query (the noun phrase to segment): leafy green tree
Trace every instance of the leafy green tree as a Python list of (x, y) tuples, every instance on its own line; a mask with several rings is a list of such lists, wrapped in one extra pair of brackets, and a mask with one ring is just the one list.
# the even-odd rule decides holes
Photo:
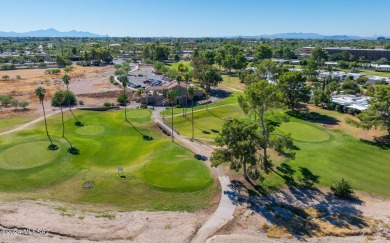
[(318, 65), (323, 65), (324, 62), (328, 60), (329, 56), (327, 52), (321, 47), (315, 47), (311, 52), (311, 57), (317, 64)]
[(25, 100), (23, 100), (19, 102), (19, 106), (22, 107), (25, 111), (26, 108), (29, 104), (29, 102)]
[(254, 116), (254, 120), (259, 124), (260, 128), (260, 134), (262, 153), (261, 159), (262, 163), (262, 167), (267, 173), (271, 166), (271, 162), (268, 155), (267, 149), (273, 146), (270, 136), (274, 129), (271, 121), (267, 116), (274, 110), (282, 107), (281, 99), (282, 97), (280, 92), (275, 85), (270, 84), (265, 80), (261, 80), (254, 83), (250, 86), (246, 87), (244, 94), (238, 97), (239, 104), (245, 114)]
[(316, 106), (317, 106), (321, 103), (326, 103), (328, 102), (330, 97), (326, 91), (322, 90), (318, 89), (320, 90), (315, 90), (313, 96), (313, 101)]
[(13, 99), (11, 102), (11, 104), (14, 108), (16, 110), (19, 105), (19, 101), (17, 99)]
[(370, 129), (372, 128), (385, 130), (390, 136), (390, 85), (375, 85), (375, 90), (372, 99), (368, 100), (370, 105), (369, 109), (368, 109), (357, 115), (359, 122), (351, 119), (347, 119), (347, 122), (361, 128), (366, 129)]
[(306, 79), (304, 78), (300, 72), (287, 72), (283, 74), (282, 74), (278, 82), (278, 87), (281, 91), (284, 97), (284, 99), (285, 103), (289, 105), (293, 112), (294, 111), (297, 104), (302, 101), (303, 102), (308, 102), (310, 98), (309, 95), (310, 89), (305, 84)]
[(44, 117), (46, 132), (46, 134), (50, 142), (50, 144), (48, 148), (51, 150), (54, 150), (58, 149), (58, 146), (53, 143), (48, 131), (46, 116), (45, 111), (44, 104), (44, 100), (46, 91), (45, 88), (41, 87), (39, 87), (35, 90), (35, 94), (37, 95), (42, 106)]
[(11, 95), (2, 95), (4, 96), (0, 96), (0, 101), (3, 106), (6, 107), (12, 102), (13, 98)]
[[(63, 83), (66, 85), (66, 90), (68, 94), (69, 92), (69, 86), (71, 79), (71, 77), (67, 74), (65, 74), (62, 78)], [(72, 115), (76, 121), (75, 125), (82, 125), (81, 122), (78, 121), (71, 108), (71, 101), (72, 100), (68, 99), (68, 108)]]
[(172, 129), (171, 133), (172, 143), (174, 140), (174, 131), (173, 122), (174, 124), (173, 119), (173, 113), (174, 105), (176, 101), (176, 92), (172, 89), (167, 92), (167, 98), (169, 102), (171, 105), (171, 129)]
[[(77, 104), (77, 101), (75, 96), (71, 91), (67, 91), (59, 90), (60, 91), (56, 91), (56, 92), (53, 96), (51, 101), (51, 105), (56, 107), (68, 105), (68, 104), (73, 105)], [(58, 103), (57, 95), (58, 96), (64, 96), (63, 103)]]
[(260, 79), (264, 79), (276, 81), (277, 79), (280, 75), (282, 71), (280, 67), (278, 67), (277, 63), (271, 60), (262, 60), (256, 67), (256, 72)]
[(208, 67), (203, 73), (200, 80), (205, 86), (207, 91), (209, 91), (211, 86), (215, 86), (222, 82), (223, 80), (219, 72), (216, 68), (212, 67)]
[(257, 156), (258, 146), (262, 141), (258, 135), (258, 124), (245, 120), (234, 119), (230, 121), (226, 121), (222, 128), (222, 131), (215, 140), (218, 146), (222, 147), (215, 150), (210, 158), (212, 165), (216, 167), (222, 163), (230, 163), (230, 168), (239, 171), (242, 167), (244, 179), (248, 180), (248, 167), (250, 170), (252, 175), (258, 174), (258, 160)]
[(200, 56), (204, 58), (206, 60), (206, 64), (211, 65), (212, 65), (216, 62), (215, 61), (214, 59), (216, 54), (215, 52), (210, 50), (205, 50), (207, 51), (202, 51), (200, 54)]
[(256, 51), (253, 59), (255, 63), (256, 62), (260, 62), (262, 60), (268, 59), (272, 58), (272, 50), (270, 46), (266, 44), (260, 44), (256, 49)]

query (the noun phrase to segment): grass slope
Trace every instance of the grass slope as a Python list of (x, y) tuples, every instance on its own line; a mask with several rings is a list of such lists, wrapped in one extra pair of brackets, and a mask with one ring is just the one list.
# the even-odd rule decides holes
[[(192, 153), (170, 141), (169, 137), (163, 136), (150, 119), (150, 110), (129, 110), (128, 114), (129, 120), (136, 128), (124, 121), (123, 111), (96, 112), (86, 111), (76, 111), (79, 120), (85, 123), (85, 127), (76, 127), (70, 114), (65, 113), (67, 138), (80, 150), (80, 155), (71, 155), (66, 150), (69, 146), (65, 140), (61, 138), (61, 120), (59, 115), (48, 118), (49, 130), (55, 142), (60, 145), (61, 149), (54, 152), (44, 150), (49, 143), (45, 136), (43, 122), (25, 130), (0, 137), (0, 192), (5, 192), (18, 198), (45, 198), (69, 202), (99, 205), (99, 208), (122, 208), (132, 210), (193, 210), (207, 206), (214, 191), (212, 176), (204, 163), (195, 159)], [(125, 178), (118, 177), (117, 166), (123, 166)], [(88, 181), (94, 181), (94, 187), (90, 189), (83, 188), (83, 184)], [(148, 141), (143, 139), (143, 135), (151, 136), (154, 140)], [(24, 164), (22, 169), (18, 163)]]

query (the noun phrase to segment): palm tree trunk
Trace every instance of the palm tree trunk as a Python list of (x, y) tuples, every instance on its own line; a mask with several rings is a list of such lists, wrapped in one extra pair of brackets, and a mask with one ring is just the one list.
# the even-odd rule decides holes
[(64, 118), (63, 113), (62, 106), (60, 103), (60, 107), (62, 118), (62, 128), (63, 126), (62, 133), (62, 137), (65, 137), (64, 133), (65, 134)]
[(47, 137), (49, 138), (51, 145), (53, 145), (53, 143), (50, 136), (48, 132), (47, 122), (45, 112), (44, 104), (43, 103), (43, 99), (42, 102), (41, 102), (43, 110), (44, 116), (45, 125)]
[(171, 131), (172, 143), (174, 140), (174, 136), (173, 131), (174, 133), (173, 122), (173, 102), (172, 104), (171, 107), (172, 105), (171, 112)]
[(126, 98), (124, 105), (125, 107), (125, 119), (127, 122), (127, 108), (126, 110), (127, 106), (126, 99), (127, 101), (126, 92), (126, 88), (124, 88), (124, 95)]
[(194, 104), (193, 106), (194, 103), (192, 98), (192, 120), (191, 118), (192, 122), (192, 140), (194, 140), (194, 119), (193, 112), (194, 114), (193, 110)]
[[(77, 123), (78, 121), (76, 117), (72, 111), (71, 108), (70, 104), (70, 100), (68, 97), (68, 106), (69, 110), (76, 121)], [(69, 91), (68, 86), (67, 84), (67, 92), (69, 96)]]

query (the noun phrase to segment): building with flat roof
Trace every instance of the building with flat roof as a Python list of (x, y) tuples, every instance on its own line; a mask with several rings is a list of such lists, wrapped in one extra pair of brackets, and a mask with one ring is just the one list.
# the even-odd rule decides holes
[[(358, 49), (351, 47), (326, 47), (323, 49), (329, 53), (330, 55), (339, 53), (346, 52), (353, 55), (355, 60), (359, 60), (360, 57), (365, 57), (366, 60), (374, 61), (383, 58), (390, 60), (390, 49), (376, 48), (378, 49)], [(302, 56), (303, 55), (310, 55), (311, 51), (315, 47), (303, 47), (301, 51)]]

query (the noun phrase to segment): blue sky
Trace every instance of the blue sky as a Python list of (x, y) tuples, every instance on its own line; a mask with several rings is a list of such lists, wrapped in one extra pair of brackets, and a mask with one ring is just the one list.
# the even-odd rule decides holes
[(342, 34), (363, 36), (382, 35), (390, 36), (390, 0), (235, 0), (124, 0), (71, 0), (67, 1), (51, 0), (2, 0), (0, 11), (0, 31), (9, 31), (22, 32), (40, 29), (55, 28), (61, 31), (78, 30), (113, 36), (172, 36), (183, 37), (249, 35), (255, 35), (294, 32), (309, 32), (330, 35)]

